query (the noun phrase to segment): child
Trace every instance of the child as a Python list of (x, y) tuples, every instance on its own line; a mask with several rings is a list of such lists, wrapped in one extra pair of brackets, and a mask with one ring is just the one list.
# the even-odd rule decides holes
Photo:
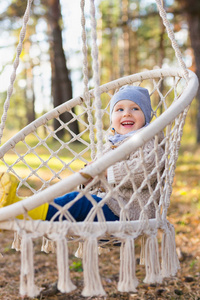
[[(124, 86), (112, 98), (110, 104), (110, 117), (112, 129), (112, 135), (108, 135), (108, 140), (105, 145), (104, 153), (111, 151), (123, 143), (136, 132), (149, 124), (152, 111), (150, 97), (147, 89), (141, 87), (131, 86)], [(108, 168), (105, 173), (108, 183), (112, 185), (118, 185), (127, 174), (127, 164), (131, 171), (136, 167), (140, 158), (139, 149), (130, 154), (127, 160), (119, 162)], [(17, 178), (12, 175), (7, 173), (2, 173), (0, 180), (0, 192), (1, 196), (0, 205), (2, 207), (21, 200), (16, 194), (16, 190), (18, 183)], [(84, 195), (69, 208), (70, 213), (76, 221), (84, 221), (92, 206), (90, 201)], [(49, 220), (54, 216), (57, 210), (53, 205), (46, 203), (28, 212), (29, 216), (34, 219)], [(120, 212), (120, 207), (116, 199), (112, 198), (102, 207), (106, 221), (112, 221), (119, 220)], [(151, 154), (154, 144), (154, 138), (144, 145), (145, 163), (149, 174), (155, 165), (155, 154)], [(129, 201), (133, 193), (133, 187), (131, 182), (127, 180), (119, 189), (118, 199), (124, 203)], [(63, 206), (76, 198), (79, 192), (75, 191), (54, 199), (54, 202), (60, 206)], [(135, 220), (139, 218), (141, 210), (138, 201), (133, 201), (128, 212), (128, 219)], [(133, 174), (136, 185), (140, 185), (144, 178), (144, 171), (140, 165)], [(139, 194), (143, 204), (147, 203), (150, 195), (147, 184)], [(98, 203), (105, 195), (105, 193), (99, 192), (95, 194), (91, 191), (92, 196)], [(155, 217), (155, 208), (152, 203), (148, 209), (147, 213), (149, 218)], [(155, 188), (157, 181), (157, 176), (155, 173), (150, 180), (152, 188)], [(160, 161), (164, 151), (160, 146), (158, 151)], [(159, 193), (156, 194), (157, 200), (159, 199)], [(54, 221), (58, 220), (57, 216)]]

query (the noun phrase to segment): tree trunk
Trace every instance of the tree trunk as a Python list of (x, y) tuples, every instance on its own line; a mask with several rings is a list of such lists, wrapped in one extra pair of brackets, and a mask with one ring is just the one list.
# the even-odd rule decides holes
[(129, 4), (129, 0), (122, 0), (122, 18), (121, 16), (122, 23), (123, 37), (124, 51), (123, 55), (124, 55), (123, 59), (124, 71), (123, 77), (125, 74), (125, 76), (130, 75), (130, 63), (129, 58), (130, 60), (130, 55), (129, 48), (130, 50), (129, 41), (129, 31), (128, 22)]
[[(25, 77), (26, 81), (25, 98), (25, 105), (27, 121), (27, 124), (29, 124), (34, 121), (36, 117), (35, 114), (35, 96), (34, 89), (33, 70), (33, 66), (32, 59), (29, 57), (29, 60), (30, 61), (25, 61)], [(24, 51), (28, 57), (30, 52), (30, 50), (31, 44), (28, 39), (24, 44)]]
[[(198, 0), (189, 0), (191, 1), (185, 0), (178, 0), (181, 6), (182, 11), (185, 13), (187, 18), (189, 30), (191, 45), (192, 46), (195, 58), (196, 72), (197, 76), (200, 81), (200, 1)], [(197, 143), (200, 143), (200, 89), (199, 87), (196, 97), (198, 101), (197, 126)]]
[[(63, 48), (62, 37), (62, 32), (60, 27), (61, 17), (60, 3), (59, 0), (49, 0), (48, 17), (49, 24), (51, 32), (50, 34), (51, 38), (51, 49), (50, 49), (52, 73), (52, 91), (54, 107), (59, 105), (72, 98), (72, 85), (71, 80), (69, 75), (69, 71), (67, 67), (66, 60)], [(65, 123), (71, 121), (72, 117), (70, 113), (67, 112), (61, 115), (60, 114), (60, 119)], [(79, 132), (77, 121), (75, 121), (67, 126), (76, 134), (80, 133)], [(54, 129), (57, 129), (61, 124), (55, 119), (54, 125)], [(65, 131), (61, 130), (56, 133), (61, 139)]]
[[(199, 81), (200, 79), (200, 15), (188, 15), (187, 17), (188, 21), (190, 36), (191, 41), (191, 45), (193, 49), (195, 58), (196, 69), (196, 73), (198, 77)], [(198, 106), (197, 121), (197, 143), (200, 143), (200, 86), (197, 93)]]

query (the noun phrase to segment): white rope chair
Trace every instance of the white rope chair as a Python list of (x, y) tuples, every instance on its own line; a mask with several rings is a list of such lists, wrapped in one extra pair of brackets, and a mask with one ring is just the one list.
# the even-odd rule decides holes
[[(196, 93), (198, 86), (197, 76), (186, 68), (170, 27), (160, 0), (155, 0), (176, 54), (180, 67), (176, 69), (157, 69), (127, 76), (100, 86), (98, 74), (98, 52), (96, 40), (96, 26), (94, 4), (91, 0), (91, 16), (93, 47), (94, 90), (88, 90), (86, 31), (85, 32), (84, 1), (81, 1), (82, 17), (82, 28), (84, 67), (83, 71), (84, 93), (51, 110), (24, 128), (13, 137), (0, 147), (1, 169), (13, 173), (20, 181), (18, 192), (22, 186), (26, 186), (30, 196), (23, 200), (0, 209), (0, 229), (15, 231), (14, 249), (21, 250), (21, 261), (20, 294), (35, 297), (40, 292), (34, 283), (33, 248), (33, 239), (43, 237), (43, 250), (49, 253), (52, 243), (56, 243), (58, 274), (58, 289), (63, 293), (73, 291), (75, 287), (70, 278), (68, 262), (68, 242), (81, 240), (84, 274), (84, 288), (82, 292), (83, 296), (105, 295), (98, 269), (98, 246), (104, 239), (108, 244), (117, 241), (121, 243), (120, 258), (120, 272), (118, 290), (122, 292), (136, 291), (138, 281), (135, 274), (135, 255), (134, 244), (136, 239), (141, 239), (141, 256), (140, 263), (145, 264), (146, 272), (145, 283), (160, 283), (164, 277), (175, 275), (179, 267), (176, 251), (174, 227), (167, 219), (167, 210), (169, 206), (175, 169), (185, 120), (189, 106)], [(105, 136), (109, 128), (108, 119), (109, 101), (113, 94), (121, 87), (126, 85), (145, 86), (150, 91), (153, 113), (151, 124), (133, 136), (113, 151), (101, 156)], [(108, 183), (104, 175), (104, 171), (111, 166), (126, 159), (134, 150), (139, 152), (141, 159), (135, 166), (135, 172), (142, 172), (142, 180), (138, 183), (127, 165), (125, 178), (118, 184), (112, 185)], [(121, 209), (119, 221), (107, 222), (103, 214), (102, 207), (113, 195), (117, 195), (120, 191), (120, 187), (125, 181), (130, 181), (134, 191), (129, 203), (124, 204), (116, 197)], [(28, 1), (12, 76), (1, 124), (1, 137), (2, 137), (17, 67), (30, 11), (32, 1)], [(33, 220), (29, 218), (27, 212), (47, 202), (56, 206), (59, 221), (55, 222), (53, 217), (50, 221)], [(70, 206), (84, 195), (91, 201), (93, 207), (84, 222), (76, 222), (69, 212)], [(55, 198), (72, 191), (78, 190), (79, 194), (73, 202), (62, 208), (52, 202)], [(149, 156), (153, 158), (154, 166), (149, 171), (145, 161), (144, 146), (151, 139), (154, 146)], [(90, 191), (92, 187), (94, 191), (99, 184), (108, 192), (102, 201), (97, 204), (91, 196)], [(131, 203), (137, 203), (141, 209), (137, 220), (129, 220), (128, 213)], [(98, 159), (78, 173), (74, 172), (77, 159), (81, 167), (97, 155)], [(72, 121), (77, 121), (81, 130), (80, 134), (76, 135), (70, 130), (69, 126)], [(66, 141), (59, 139), (57, 132), (63, 129), (71, 135), (71, 139)], [(149, 198), (145, 204), (141, 200), (140, 193), (144, 186), (148, 188)], [(64, 123), (60, 117), (66, 111), (71, 113), (72, 118), (68, 123)], [(155, 209), (155, 217), (150, 219), (147, 214), (148, 208), (153, 205)], [(157, 236), (159, 230), (162, 234), (161, 255), (159, 254)], [(52, 125), (55, 118), (60, 124), (58, 129), (54, 132)], [(153, 175), (156, 179), (156, 183), (153, 189), (150, 182)], [(93, 179), (83, 190), (78, 187), (87, 183), (89, 178)], [(34, 166), (29, 161), (30, 154), (35, 157)], [(37, 180), (39, 188), (34, 188), (33, 180)], [(162, 157), (158, 156), (160, 148), (164, 149)], [(160, 90), (163, 82), (165, 87), (165, 93)], [(24, 215), (24, 219), (17, 219), (18, 215)], [(155, 200), (159, 192), (159, 203)], [(79, 142), (79, 147), (75, 146), (75, 142)], [(21, 174), (19, 166), (24, 168)], [(76, 114), (71, 110), (76, 107)], [(98, 222), (93, 221), (96, 215)], [(159, 138), (162, 131), (163, 139)]]

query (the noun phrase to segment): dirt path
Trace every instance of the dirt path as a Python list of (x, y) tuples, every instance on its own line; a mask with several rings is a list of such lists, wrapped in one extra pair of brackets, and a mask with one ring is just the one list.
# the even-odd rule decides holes
[[(99, 258), (100, 271), (103, 285), (107, 294), (107, 297), (95, 297), (92, 299), (122, 299), (126, 300), (137, 299), (189, 299), (200, 300), (200, 248), (199, 246), (200, 234), (199, 216), (191, 216), (184, 220), (188, 226), (183, 225), (182, 223), (176, 220), (175, 214), (172, 219), (176, 225), (177, 236), (176, 234), (177, 250), (180, 258), (181, 268), (176, 277), (164, 280), (163, 284), (159, 285), (149, 285), (142, 283), (145, 273), (143, 266), (137, 265), (137, 276), (140, 281), (138, 289), (138, 293), (121, 293), (117, 292), (117, 288), (119, 265), (119, 248), (117, 247), (105, 255), (102, 254)], [(77, 286), (77, 290), (69, 294), (61, 294), (56, 289), (55, 283), (57, 279), (57, 267), (55, 254), (46, 254), (40, 251), (42, 241), (38, 240), (34, 242), (35, 255), (34, 259), (35, 265), (35, 277), (37, 286), (44, 287), (43, 296), (35, 299), (47, 299), (51, 300), (62, 299), (86, 299), (80, 295), (83, 288), (83, 282), (82, 265), (81, 260), (74, 257), (75, 245), (70, 247), (70, 272), (73, 283)], [(22, 298), (19, 295), (20, 259), (20, 253), (10, 248), (13, 237), (13, 232), (1, 231), (1, 252), (3, 256), (0, 261), (1, 272), (0, 275), (0, 299), (5, 300), (17, 300)]]

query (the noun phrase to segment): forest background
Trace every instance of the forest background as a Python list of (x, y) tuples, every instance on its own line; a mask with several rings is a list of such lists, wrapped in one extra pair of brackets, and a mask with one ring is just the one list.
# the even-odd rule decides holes
[[(12, 97), (6, 126), (12, 134), (25, 126), (50, 109), (83, 92), (82, 75), (82, 62), (81, 49), (82, 45), (81, 36), (81, 22), (79, 1), (49, 0), (34, 0), (33, 4), (31, 18), (29, 22), (14, 90), (14, 96)], [(101, 84), (105, 83), (118, 78), (145, 70), (162, 67), (178, 66), (171, 44), (157, 10), (155, 1), (151, 0), (106, 0), (102, 1), (98, 0), (96, 4), (97, 8), (97, 35), (99, 47), (99, 57)], [(200, 4), (198, 0), (165, 0), (163, 2), (174, 31), (176, 39), (181, 49), (187, 67), (196, 72), (200, 79)], [(0, 110), (1, 116), (13, 63), (22, 23), (22, 19), (27, 1), (11, 0), (2, 0), (0, 4), (0, 32), (1, 36), (0, 47)], [(190, 124), (194, 143), (200, 143), (200, 90), (193, 102), (187, 123)], [(77, 123), (73, 122), (70, 129), (77, 134), (79, 130)], [(87, 19), (88, 40), (90, 44), (90, 23)], [(86, 0), (86, 17), (89, 18), (88, 6)], [(89, 78), (93, 77), (90, 64), (89, 69)], [(89, 45), (88, 52), (89, 62), (91, 54)], [(92, 89), (92, 79), (89, 83)]]

